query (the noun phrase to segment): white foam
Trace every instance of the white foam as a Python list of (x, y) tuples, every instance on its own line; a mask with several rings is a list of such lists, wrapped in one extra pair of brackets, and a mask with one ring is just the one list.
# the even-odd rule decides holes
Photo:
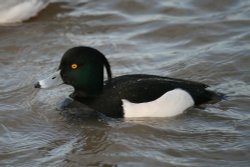
[(40, 11), (45, 8), (48, 4), (48, 1), (36, 0), (31, 0), (21, 1), (15, 0), (17, 1), (10, 0), (12, 1), (1, 1), (0, 8), (0, 22), (1, 24), (8, 23), (14, 23), (21, 22), (37, 15), (39, 11)]

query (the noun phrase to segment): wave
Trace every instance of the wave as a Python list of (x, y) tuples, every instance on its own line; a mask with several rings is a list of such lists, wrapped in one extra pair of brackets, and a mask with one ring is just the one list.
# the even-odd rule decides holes
[(16, 23), (24, 21), (30, 19), (30, 18), (35, 16), (43, 9), (49, 4), (49, 1), (35, 0), (28, 0), (22, 1), (16, 0), (12, 0), (10, 1), (2, 1), (0, 7), (0, 24), (11, 23)]

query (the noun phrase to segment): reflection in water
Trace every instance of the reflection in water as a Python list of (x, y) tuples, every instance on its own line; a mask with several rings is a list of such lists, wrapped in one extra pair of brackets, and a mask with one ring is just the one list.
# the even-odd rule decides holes
[[(249, 1), (224, 0), (220, 1), (161, 1), (151, 0), (146, 2), (133, 0), (126, 2), (120, 0), (96, 1), (88, 1), (76, 0), (52, 3), (52, 0), (45, 9), (38, 13), (38, 16), (22, 23), (14, 24), (1, 24), (0, 29), (0, 72), (0, 166), (148, 166), (208, 166), (212, 165), (217, 166), (249, 166), (250, 147), (249, 142), (250, 127), (249, 104), (249, 42), (250, 38)], [(147, 73), (193, 80), (202, 82), (212, 85), (211, 89), (227, 94), (226, 99), (216, 104), (210, 104), (190, 109), (180, 116), (168, 118), (113, 119), (95, 114), (87, 110), (85, 106), (76, 103), (73, 108), (63, 111), (57, 111), (55, 106), (72, 92), (72, 87), (62, 86), (55, 89), (39, 91), (33, 88), (33, 81), (43, 78), (57, 69), (61, 56), (67, 49), (78, 45), (89, 45), (102, 51), (110, 61), (115, 76), (126, 74)], [(8, 4), (0, 4), (1, 9)], [(21, 2), (13, 1), (15, 5)], [(44, 5), (50, 1), (44, 1)]]

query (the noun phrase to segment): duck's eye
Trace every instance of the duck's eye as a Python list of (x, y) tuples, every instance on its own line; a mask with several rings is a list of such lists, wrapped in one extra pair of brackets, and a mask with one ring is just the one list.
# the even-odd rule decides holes
[(79, 66), (76, 64), (72, 64), (71, 67), (73, 69), (75, 69)]

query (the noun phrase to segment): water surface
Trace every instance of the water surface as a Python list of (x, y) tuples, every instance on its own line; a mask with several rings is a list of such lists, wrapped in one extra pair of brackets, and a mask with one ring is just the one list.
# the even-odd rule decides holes
[[(184, 1), (172, 0), (166, 1), (150, 0), (146, 1), (136, 0), (125, 1), (119, 0), (105, 0), (43, 1), (42, 5), (33, 0), (32, 5), (36, 6), (36, 11), (31, 12), (27, 9), (22, 12), (30, 12), (26, 18), (15, 18), (15, 23), (2, 23), (0, 27), (0, 130), (0, 166), (152, 166), (250, 166), (250, 113), (250, 88), (249, 84), (250, 80), (250, 1), (224, 0), (219, 1), (211, 0), (190, 0)], [(53, 89), (39, 91), (33, 88), (33, 83), (55, 71), (62, 55), (67, 49), (80, 45), (85, 45), (95, 47), (104, 53), (110, 61), (114, 76), (128, 74), (143, 73), (154, 74), (198, 81), (211, 85), (211, 89), (227, 94), (227, 99), (215, 104), (209, 104), (196, 108), (192, 108), (180, 116), (169, 118), (146, 118), (123, 120), (79, 114), (80, 108), (75, 108), (68, 111), (63, 115), (55, 109), (56, 103), (66, 97), (73, 90), (69, 86), (63, 86)], [(5, 5), (10, 7), (21, 2), (17, 2)], [(35, 13), (36, 17), (28, 18)]]

